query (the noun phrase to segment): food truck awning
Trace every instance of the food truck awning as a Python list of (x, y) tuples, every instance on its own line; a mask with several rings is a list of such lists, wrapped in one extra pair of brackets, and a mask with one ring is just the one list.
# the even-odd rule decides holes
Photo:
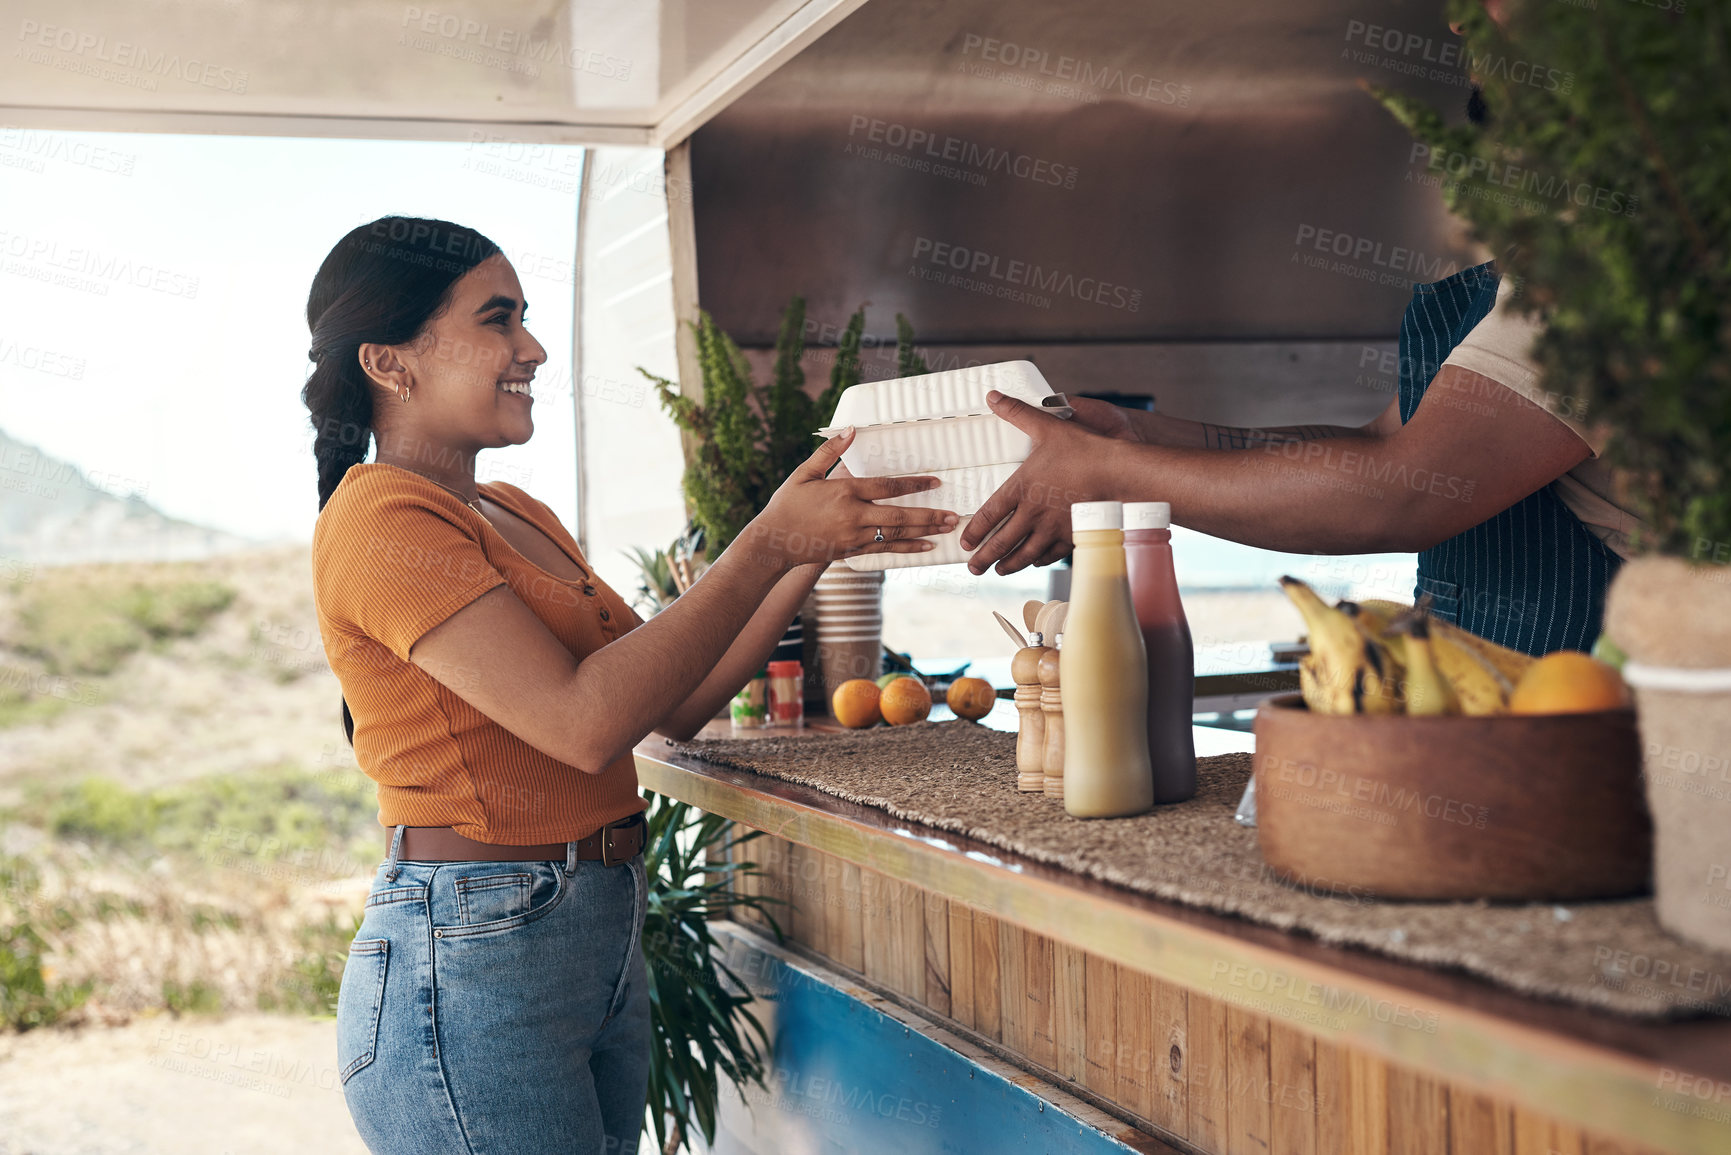
[(443, 140), (491, 139), (566, 144), (671, 146), (865, 2), (861, 0), (495, 0), (270, 0), (80, 0), (56, 5), (4, 0), (8, 64), (0, 70), (0, 122), (42, 129)]

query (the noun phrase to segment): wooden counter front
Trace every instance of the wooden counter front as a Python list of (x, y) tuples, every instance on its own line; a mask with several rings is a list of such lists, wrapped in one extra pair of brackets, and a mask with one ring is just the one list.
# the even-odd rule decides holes
[(1166, 1141), (1211, 1155), (1354, 1155), (1421, 1152), (1467, 1155), (1633, 1155), (1731, 1152), (1731, 1022), (1715, 1018), (1658, 1025), (1527, 998), (1477, 980), (1352, 950), (1138, 894), (802, 786), (676, 756), (653, 737), (635, 751), (642, 785), (766, 833), (746, 848), (765, 872), (753, 886), (790, 904), (777, 917), (792, 943)]

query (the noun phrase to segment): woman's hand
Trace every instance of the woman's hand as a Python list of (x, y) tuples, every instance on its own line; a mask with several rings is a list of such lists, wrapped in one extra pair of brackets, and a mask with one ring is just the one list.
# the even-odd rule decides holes
[(874, 504), (878, 500), (924, 491), (940, 485), (936, 477), (854, 478), (838, 462), (855, 435), (852, 427), (827, 441), (780, 486), (764, 510), (743, 531), (738, 542), (757, 556), (784, 567), (828, 562), (855, 555), (880, 552), (913, 553), (928, 551), (936, 544), (924, 538), (954, 530), (960, 519), (952, 511)]

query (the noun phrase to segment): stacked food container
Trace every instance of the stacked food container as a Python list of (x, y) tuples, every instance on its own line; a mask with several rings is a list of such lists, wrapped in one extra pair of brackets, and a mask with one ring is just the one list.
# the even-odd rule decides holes
[(896, 567), (959, 563), (971, 554), (960, 546), (969, 517), (1013, 474), (1032, 449), (1029, 436), (992, 412), (985, 399), (993, 389), (1062, 418), (1071, 414), (1062, 396), (1054, 393), (1031, 361), (1014, 361), (856, 385), (842, 393), (831, 427), (818, 432), (829, 437), (852, 424), (857, 435), (841, 460), (855, 477), (935, 475), (943, 482), (938, 488), (887, 500), (883, 504), (952, 510), (963, 520), (956, 530), (933, 539), (937, 547), (923, 553), (878, 553), (846, 558), (847, 567), (862, 573)]

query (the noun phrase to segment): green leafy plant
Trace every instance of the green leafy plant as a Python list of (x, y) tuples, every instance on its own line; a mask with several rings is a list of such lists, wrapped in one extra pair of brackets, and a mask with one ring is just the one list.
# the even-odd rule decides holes
[(23, 922), (0, 927), (0, 1024), (20, 1031), (52, 1024), (82, 1004), (90, 993), (90, 984), (71, 985), (53, 982), (43, 960), (47, 947), (42, 937), (30, 923)]
[(1627, 469), (1651, 530), (1636, 546), (1685, 556), (1722, 558), (1731, 538), (1731, 180), (1731, 16), (1723, 5), (1602, 3), (1591, 7), (1525, 2), (1511, 5), (1501, 27), (1478, 0), (1450, 0), (1450, 17), (1464, 27), (1465, 63), (1483, 89), (1491, 120), (1487, 126), (1453, 126), (1419, 101), (1373, 87), (1372, 92), (1425, 145), (1450, 207), (1466, 219), (1523, 288), (1516, 307), (1542, 317), (1547, 326), (1534, 351), (1550, 390), (1589, 422), (1609, 426), (1606, 460)]
[(638, 546), (625, 551), (639, 569), (638, 589), (634, 604), (639, 611), (647, 615), (664, 609), (693, 584), (704, 568), (703, 556), (706, 533), (702, 526), (690, 522), (682, 534), (665, 550), (648, 551)]
[(650, 1112), (658, 1142), (667, 1154), (689, 1146), (689, 1126), (696, 1125), (707, 1144), (714, 1141), (720, 1076), (739, 1086), (763, 1085), (768, 1032), (748, 1008), (754, 997), (720, 957), (709, 923), (735, 905), (763, 912), (779, 940), (783, 932), (765, 905), (780, 900), (736, 893), (739, 876), (760, 873), (751, 862), (728, 861), (730, 849), (760, 836), (759, 830), (737, 835), (730, 821), (651, 791), (644, 865), (650, 883), (643, 937), (649, 980), (653, 1035), (649, 1089)]
[[(742, 351), (705, 311), (693, 324), (702, 378), (701, 401), (682, 394), (676, 383), (639, 369), (656, 386), (662, 406), (695, 444), (682, 483), (693, 521), (704, 529), (709, 558), (713, 560), (765, 505), (774, 491), (813, 450), (812, 434), (829, 424), (842, 393), (860, 380), (865, 307), (855, 311), (839, 338), (828, 386), (815, 397), (807, 392), (801, 363), (805, 346), (805, 302), (796, 296), (782, 313), (770, 382), (758, 386)], [(927, 372), (923, 359), (914, 351), (912, 326), (898, 313), (897, 366), (901, 377)]]
[(66, 911), (40, 900), (41, 879), (33, 864), (17, 856), (0, 855), (0, 1027), (22, 1031), (55, 1023), (84, 1003), (92, 989), (89, 983), (70, 984), (55, 981), (53, 967), (44, 961), (50, 950), (38, 926), (61, 930), (69, 920)]

